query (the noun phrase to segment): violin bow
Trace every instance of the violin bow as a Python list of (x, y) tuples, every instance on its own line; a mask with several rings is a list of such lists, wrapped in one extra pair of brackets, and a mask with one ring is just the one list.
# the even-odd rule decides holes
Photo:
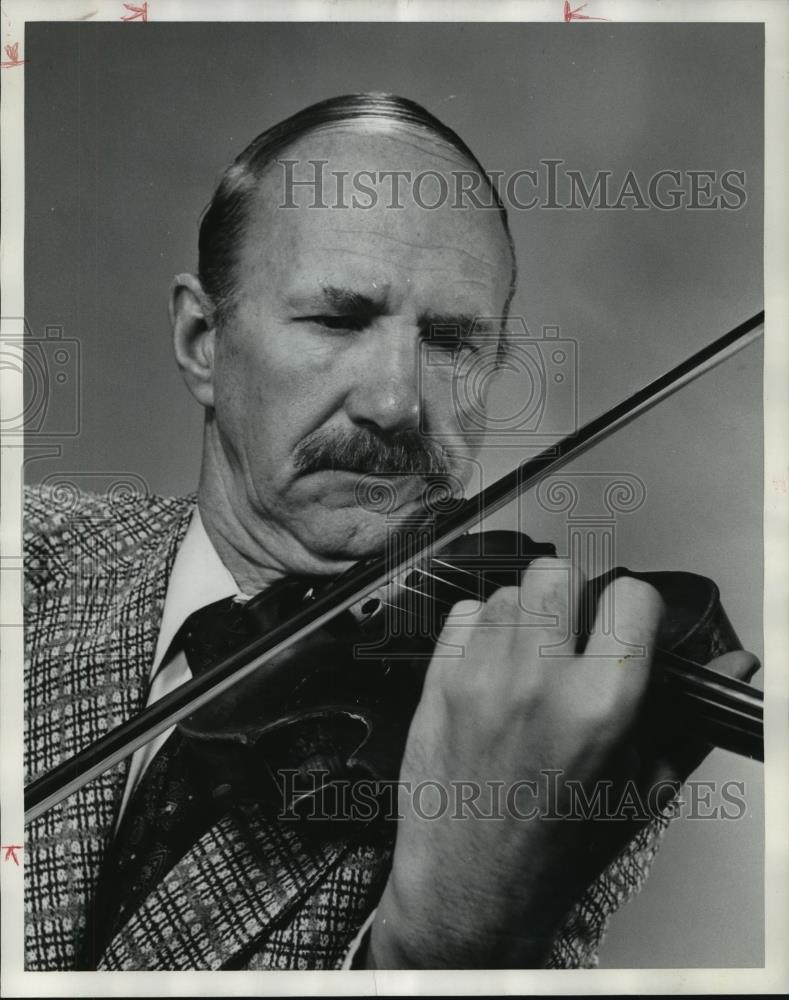
[(29, 784), (25, 790), (25, 823), (31, 822), (46, 811), (241, 680), (270, 663), (272, 659), (393, 578), (412, 567), (512, 501), (533, 485), (763, 336), (765, 313), (761, 311), (589, 422), (500, 478), (475, 496), (461, 501), (455, 509), (434, 515), (430, 532), (407, 535), (394, 560), (389, 552), (358, 563), (281, 624), (172, 691), (120, 726)]

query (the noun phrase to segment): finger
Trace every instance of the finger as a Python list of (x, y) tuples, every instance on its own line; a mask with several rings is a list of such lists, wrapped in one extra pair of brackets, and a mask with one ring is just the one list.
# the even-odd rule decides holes
[[(673, 719), (663, 720), (663, 725), (656, 728), (655, 745), (659, 752), (658, 760), (662, 762), (663, 770), (657, 775), (660, 780), (669, 777), (684, 781), (703, 761), (714, 747), (704, 736), (696, 735), (696, 721), (690, 711), (677, 711)], [(708, 668), (722, 674), (748, 682), (760, 668), (759, 660), (751, 653), (741, 650), (735, 650), (722, 655), (707, 664)]]
[(445, 629), (456, 627), (467, 627), (479, 620), (481, 609), (481, 602), (474, 600), (461, 600), (454, 604), (445, 620)]
[[(643, 696), (648, 683), (658, 630), (664, 611), (664, 602), (657, 590), (648, 583), (623, 575), (610, 583), (601, 596), (593, 631), (586, 645), (585, 654), (578, 661), (594, 667), (594, 683), (599, 690), (618, 700), (625, 715), (629, 714)], [(602, 626), (605, 622), (612, 622), (613, 635)], [(612, 647), (616, 647), (622, 652), (612, 655)]]
[(482, 616), (482, 606), (479, 602), (471, 600), (463, 600), (456, 603), (446, 617), (437, 644), (437, 650), (443, 650), (444, 655), (464, 656), (473, 631), (479, 627)]
[(724, 675), (748, 682), (761, 668), (760, 660), (753, 654), (743, 650), (735, 650), (721, 655), (707, 664), (708, 668)]
[[(483, 604), (470, 600), (464, 600), (456, 603), (446, 618), (435, 649), (433, 659), (436, 664), (443, 661), (446, 668), (457, 670), (461, 661), (468, 660), (470, 647), (484, 650), (486, 660), (494, 661), (509, 643), (514, 617), (517, 613), (517, 601), (505, 598), (505, 591), (511, 594), (514, 588), (504, 588), (494, 596), (494, 605), (501, 610), (494, 612), (488, 607), (489, 601)], [(439, 666), (434, 673), (440, 673), (443, 668)]]
[(580, 568), (568, 560), (553, 558), (540, 558), (531, 563), (521, 580), (520, 593), (520, 604), (534, 628), (532, 637), (540, 642), (555, 647), (565, 642), (573, 644), (566, 652), (573, 653), (580, 625), (581, 603), (586, 584), (586, 576)]
[[(508, 655), (513, 629), (510, 625), (503, 627), (500, 621), (492, 620), (486, 606), (474, 601), (465, 600), (454, 605), (444, 624), (425, 678), (423, 701), (429, 702), (436, 697), (445, 702), (448, 697), (455, 713), (466, 714), (469, 708), (483, 708), (497, 686), (502, 684), (508, 667), (512, 667), (512, 658)], [(503, 594), (499, 592), (493, 595), (499, 603), (509, 605), (508, 621), (512, 621), (513, 609), (517, 612), (517, 599), (505, 600)], [(502, 588), (511, 593), (516, 588)]]

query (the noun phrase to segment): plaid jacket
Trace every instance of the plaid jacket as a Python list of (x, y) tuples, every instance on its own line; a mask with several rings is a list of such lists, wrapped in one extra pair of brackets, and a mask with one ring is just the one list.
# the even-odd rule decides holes
[[(194, 497), (168, 498), (134, 495), (95, 495), (38, 487), (27, 492), (25, 533), (26, 621), (25, 696), (26, 718), (26, 783), (45, 772), (141, 710), (146, 700), (149, 669), (153, 659), (170, 570), (194, 506)], [(275, 822), (251, 808), (226, 815), (176, 864), (108, 946), (99, 968), (132, 970), (299, 969), (339, 968), (355, 934), (381, 894), (391, 858), (391, 843), (379, 833), (363, 832), (351, 840), (309, 841), (294, 826)], [(129, 760), (100, 776), (30, 825), (26, 837), (26, 968), (33, 970), (75, 969), (90, 906), (119, 809)], [(551, 963), (555, 967), (592, 966), (610, 914), (642, 884), (665, 822), (649, 825), (576, 905), (556, 942)]]

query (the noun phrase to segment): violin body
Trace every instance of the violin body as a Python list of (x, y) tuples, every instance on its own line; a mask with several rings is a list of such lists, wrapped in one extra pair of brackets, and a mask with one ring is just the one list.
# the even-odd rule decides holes
[[(310, 802), (331, 784), (366, 779), (385, 784), (397, 780), (410, 723), (420, 697), (425, 674), (433, 656), (442, 654), (438, 639), (449, 611), (460, 600), (486, 600), (501, 586), (517, 586), (523, 572), (535, 558), (556, 555), (555, 548), (512, 530), (465, 534), (405, 576), (367, 598), (270, 662), (265, 669), (234, 685), (225, 695), (182, 721), (180, 726), (215, 797), (269, 803), (276, 810)], [(749, 686), (704, 669), (703, 665), (724, 652), (743, 648), (721, 605), (718, 589), (711, 580), (694, 574), (673, 572), (635, 573), (620, 567), (587, 582), (581, 636), (568, 636), (555, 648), (558, 657), (582, 647), (595, 621), (599, 597), (613, 578), (628, 574), (653, 585), (663, 597), (666, 609), (657, 641), (658, 667), (645, 724), (692, 731), (703, 744), (716, 744), (749, 756), (760, 756), (761, 710), (757, 695)], [(271, 628), (317, 594), (314, 581), (293, 580), (271, 587), (246, 605), (244, 612), (251, 635)], [(625, 656), (631, 653), (610, 630), (611, 654)]]

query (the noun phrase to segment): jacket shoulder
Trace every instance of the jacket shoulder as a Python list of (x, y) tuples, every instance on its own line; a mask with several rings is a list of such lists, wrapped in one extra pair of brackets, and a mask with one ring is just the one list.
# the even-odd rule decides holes
[(166, 497), (139, 492), (91, 493), (62, 484), (25, 487), (23, 537), (26, 584), (37, 589), (72, 572), (76, 562), (94, 558), (103, 559), (120, 557), (145, 545), (156, 545), (164, 541), (193, 507), (195, 500), (194, 496)]

